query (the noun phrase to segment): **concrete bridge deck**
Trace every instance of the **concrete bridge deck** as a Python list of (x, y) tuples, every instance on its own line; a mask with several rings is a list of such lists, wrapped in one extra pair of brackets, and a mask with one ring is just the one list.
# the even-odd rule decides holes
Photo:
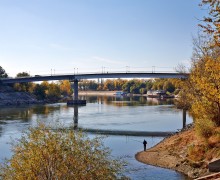
[(25, 82), (31, 82), (44, 81), (63, 80), (70, 80), (70, 81), (86, 79), (95, 79), (104, 78), (108, 79), (115, 78), (183, 78), (183, 79), (187, 78), (189, 74), (187, 73), (166, 72), (165, 72), (113, 72), (109, 73), (96, 73), (70, 74), (66, 74), (46, 75), (38, 75), (27, 77), (6, 78), (1, 78), (0, 81), (1, 82), (4, 84), (20, 83)]

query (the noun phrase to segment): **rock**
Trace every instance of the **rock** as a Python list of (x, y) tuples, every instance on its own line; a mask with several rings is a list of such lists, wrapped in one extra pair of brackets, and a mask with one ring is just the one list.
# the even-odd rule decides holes
[(220, 159), (219, 159), (215, 161), (214, 161), (210, 163), (209, 163), (208, 167), (210, 172), (220, 172)]

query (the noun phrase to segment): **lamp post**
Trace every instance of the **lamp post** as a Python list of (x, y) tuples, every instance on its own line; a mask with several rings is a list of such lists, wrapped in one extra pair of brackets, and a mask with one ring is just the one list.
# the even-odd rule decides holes
[(130, 68), (129, 66), (126, 66), (126, 73), (128, 73)]
[(152, 66), (152, 73), (155, 73), (155, 66)]

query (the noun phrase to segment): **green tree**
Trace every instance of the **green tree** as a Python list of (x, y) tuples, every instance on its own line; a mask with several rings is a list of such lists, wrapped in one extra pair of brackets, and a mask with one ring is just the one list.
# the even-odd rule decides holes
[(40, 124), (35, 128), (30, 128), (30, 130), (23, 135), (18, 144), (13, 145), (13, 151), (14, 155), (0, 168), (0, 178), (4, 179), (67, 179), (116, 179), (121, 172), (123, 163), (119, 160), (112, 159), (110, 155), (110, 150), (104, 146), (101, 138), (97, 137), (93, 139), (88, 138), (84, 133), (78, 132), (71, 130), (50, 130), (44, 125)]
[(44, 86), (40, 84), (36, 84), (35, 89), (34, 87), (33, 93), (36, 97), (38, 100), (44, 100), (46, 97), (45, 86)]
[(26, 72), (21, 72), (17, 74), (16, 77), (30, 77), (30, 74)]
[(4, 69), (0, 66), (0, 78), (7, 78), (8, 76), (8, 75)]
[(166, 80), (163, 85), (163, 90), (165, 90), (171, 93), (173, 93), (175, 91), (175, 87), (173, 83), (171, 82), (172, 81)]
[(151, 90), (153, 85), (153, 84), (152, 80), (148, 80), (147, 82), (146, 80), (146, 87), (147, 91)]
[(122, 87), (123, 91), (125, 91), (125, 92), (129, 93), (132, 91), (130, 91), (132, 86), (137, 82), (134, 80), (130, 80), (126, 82)]
[(130, 87), (130, 92), (134, 94), (139, 94), (140, 93), (138, 84), (135, 84)]

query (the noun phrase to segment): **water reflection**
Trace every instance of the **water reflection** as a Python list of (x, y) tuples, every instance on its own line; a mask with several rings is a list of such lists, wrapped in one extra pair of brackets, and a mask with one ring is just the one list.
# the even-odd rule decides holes
[(73, 118), (74, 122), (74, 129), (77, 129), (78, 127), (78, 106), (75, 105), (74, 108), (74, 114)]
[[(142, 107), (140, 106), (147, 107), (154, 106), (160, 108), (153, 108), (151, 111), (149, 108), (145, 110), (140, 110), (140, 113), (136, 111), (132, 111), (133, 109), (127, 109), (126, 112), (121, 112), (124, 114), (120, 114), (116, 108), (112, 113), (110, 121), (106, 122), (106, 126), (110, 126), (108, 123), (118, 116), (128, 116), (129, 114), (134, 117), (136, 113), (139, 117), (144, 120), (140, 114), (141, 113), (146, 117), (153, 117), (153, 118), (157, 116), (157, 110), (162, 116), (163, 110), (166, 115), (169, 110), (168, 108), (175, 108), (172, 106), (160, 106), (161, 105), (173, 105), (173, 99), (164, 99), (166, 100), (150, 98), (133, 96), (135, 97), (119, 97), (97, 96), (81, 96), (80, 99), (86, 99), (88, 103), (86, 108), (83, 109), (89, 111), (87, 110), (93, 109), (94, 113), (92, 112), (86, 117), (84, 116), (84, 112), (81, 112), (82, 116), (79, 117), (79, 106), (69, 107), (63, 104), (41, 105), (32, 106), (24, 107), (20, 107), (0, 108), (0, 119), (0, 123), (9, 120), (21, 120), (25, 122), (30, 121), (34, 119), (36, 120), (47, 119), (59, 119), (59, 116), (66, 116), (63, 114), (68, 114), (72, 111), (72, 122), (74, 129), (78, 128), (79, 122), (79, 118), (82, 125), (85, 118), (92, 118), (92, 119), (96, 118), (97, 125), (103, 121), (103, 118), (107, 118), (108, 113), (105, 106), (110, 106), (118, 108), (119, 107), (128, 107), (132, 106), (137, 107)], [(183, 111), (182, 118), (182, 127), (186, 127), (186, 113), (187, 112)], [(136, 122), (138, 121), (129, 122), (125, 120), (123, 123), (124, 125), (128, 123), (142, 123), (142, 121)], [(175, 114), (175, 109), (171, 111)], [(149, 114), (153, 112), (156, 115)], [(117, 123), (117, 118), (114, 123), (118, 124)], [(132, 117), (127, 117), (128, 120)], [(91, 125), (91, 122), (88, 123)]]
[(144, 96), (80, 96), (80, 99), (87, 100), (87, 102), (91, 103), (108, 104), (114, 105), (117, 106), (135, 106), (146, 105), (150, 106), (159, 105), (170, 105), (174, 104), (174, 100), (172, 99), (162, 99), (152, 98), (148, 98)]
[[(167, 132), (155, 131), (151, 132), (145, 131), (125, 131), (127, 130), (120, 131), (112, 130), (108, 130), (92, 129), (86, 128), (85, 130), (88, 132), (93, 133), (109, 135), (115, 135), (138, 136), (158, 136), (162, 137), (167, 136), (175, 132)], [(84, 130), (84, 128), (78, 128), (79, 113), (78, 110), (79, 106), (75, 105), (74, 106), (74, 113), (73, 117), (74, 127), (75, 131), (77, 129)], [(186, 110), (183, 110), (182, 113), (182, 129), (186, 127)]]

